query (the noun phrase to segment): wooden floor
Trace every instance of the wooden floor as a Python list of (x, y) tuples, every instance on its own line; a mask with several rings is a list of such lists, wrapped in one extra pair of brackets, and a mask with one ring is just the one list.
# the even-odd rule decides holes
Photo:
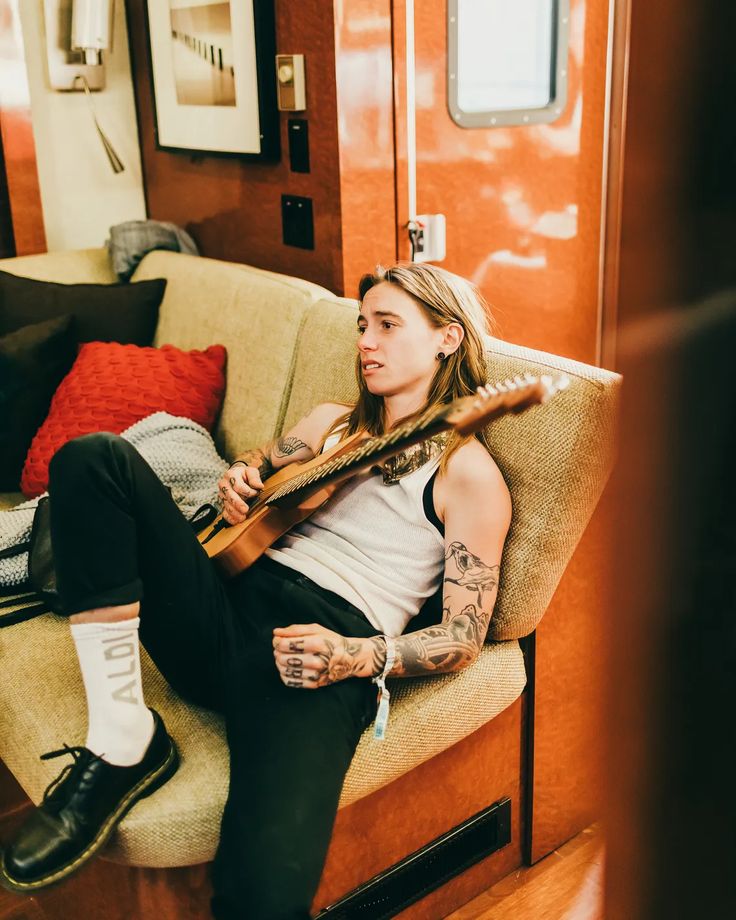
[[(600, 827), (596, 823), (534, 866), (516, 871), (449, 916), (446, 920), (604, 920), (603, 876), (604, 872), (604, 841)], [(22, 899), (0, 888), (0, 920), (45, 920), (46, 915), (32, 899)]]
[(532, 867), (520, 869), (506, 877), (463, 907), (452, 913), (446, 920), (604, 920), (604, 841), (600, 826), (596, 823)]

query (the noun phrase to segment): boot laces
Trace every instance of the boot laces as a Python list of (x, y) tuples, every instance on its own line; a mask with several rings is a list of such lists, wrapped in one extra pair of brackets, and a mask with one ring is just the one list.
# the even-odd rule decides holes
[(47, 801), (55, 790), (75, 771), (83, 770), (96, 761), (102, 759), (100, 755), (95, 755), (88, 749), (82, 746), (69, 746), (64, 744), (63, 748), (55, 751), (45, 753), (39, 756), (41, 760), (49, 760), (60, 756), (71, 755), (74, 761), (66, 764), (61, 772), (49, 785), (46, 789), (43, 796), (43, 803)]

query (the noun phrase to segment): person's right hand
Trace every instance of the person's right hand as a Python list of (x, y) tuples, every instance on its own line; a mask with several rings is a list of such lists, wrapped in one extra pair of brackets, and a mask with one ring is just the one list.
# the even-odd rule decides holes
[(223, 501), (223, 510), (222, 515), (228, 524), (238, 524), (245, 520), (250, 506), (244, 500), (253, 498), (264, 487), (258, 469), (252, 466), (244, 466), (241, 462), (227, 469), (218, 483), (218, 489)]

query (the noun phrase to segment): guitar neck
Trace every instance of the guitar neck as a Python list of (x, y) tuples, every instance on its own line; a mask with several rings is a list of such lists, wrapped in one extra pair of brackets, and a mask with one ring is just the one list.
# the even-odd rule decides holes
[(371, 467), (382, 460), (395, 455), (410, 446), (427, 440), (435, 435), (452, 427), (446, 419), (450, 406), (444, 405), (429, 410), (416, 419), (398, 426), (386, 434), (370, 438), (356, 448), (328, 460), (323, 464), (297, 475), (279, 487), (270, 495), (264, 496), (265, 504), (286, 507), (297, 503), (327, 484), (335, 484)]
[(429, 439), (440, 432), (452, 429), (463, 435), (472, 434), (494, 419), (509, 412), (518, 413), (533, 405), (545, 402), (569, 384), (568, 378), (561, 376), (553, 380), (550, 376), (534, 377), (527, 375), (480, 388), (476, 395), (461, 397), (453, 402), (431, 407), (416, 418), (400, 424), (383, 435), (369, 438), (353, 448), (347, 448), (318, 464), (310, 463), (309, 468), (283, 482), (269, 486), (269, 480), (251, 508), (263, 505), (282, 507), (292, 507), (327, 484), (335, 484), (400, 452), (405, 448)]

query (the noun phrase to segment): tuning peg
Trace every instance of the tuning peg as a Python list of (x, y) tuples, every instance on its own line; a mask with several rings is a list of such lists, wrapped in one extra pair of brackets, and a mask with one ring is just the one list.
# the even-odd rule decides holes
[(507, 378), (504, 382), (509, 390), (513, 390), (517, 389), (517, 385), (514, 381), (509, 378)]
[(556, 379), (549, 375), (543, 375), (539, 378), (544, 390), (543, 403), (548, 401), (552, 396), (568, 387), (570, 380), (566, 375), (559, 375)]

